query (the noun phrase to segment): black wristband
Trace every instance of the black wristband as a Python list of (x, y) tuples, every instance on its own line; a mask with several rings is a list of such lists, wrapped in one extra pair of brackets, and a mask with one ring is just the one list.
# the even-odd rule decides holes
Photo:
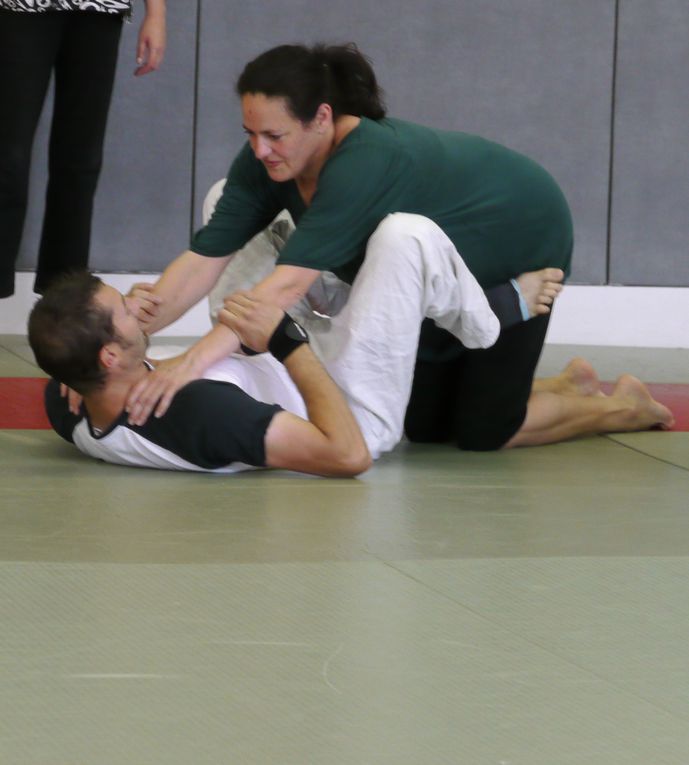
[(288, 356), (297, 348), (305, 343), (309, 343), (309, 337), (305, 330), (286, 313), (274, 331), (268, 343), (268, 350), (277, 360), (283, 363)]
[(259, 352), (249, 347), (242, 343), (240, 343), (240, 348), (245, 355), (248, 356), (252, 356), (259, 355)]

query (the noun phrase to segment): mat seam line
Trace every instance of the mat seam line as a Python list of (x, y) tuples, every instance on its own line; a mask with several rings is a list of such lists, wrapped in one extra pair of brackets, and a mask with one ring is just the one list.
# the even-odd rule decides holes
[(689, 472), (689, 468), (658, 456), (652, 454), (641, 449), (618, 440), (614, 434), (600, 434), (606, 439), (621, 447), (625, 448), (656, 461), (678, 469), (683, 472)]
[(414, 582), (422, 587), (479, 618), (493, 625), (554, 657), (612, 687), (651, 706), (655, 709), (662, 712), (675, 720), (686, 722), (689, 717), (680, 715), (621, 685), (616, 681), (603, 677), (593, 670), (587, 668), (547, 647), (498, 621), (491, 618), (445, 593), (424, 582), (413, 575), (397, 567), (391, 562), (380, 558), (376, 558), (380, 563)]

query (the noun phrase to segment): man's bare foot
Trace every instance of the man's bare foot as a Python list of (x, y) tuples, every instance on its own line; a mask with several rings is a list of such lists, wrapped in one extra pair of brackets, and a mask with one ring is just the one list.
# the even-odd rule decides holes
[(531, 317), (548, 314), (554, 301), (563, 288), (564, 272), (558, 268), (545, 268), (534, 272), (525, 272), (516, 278), (522, 297), (526, 303)]
[(632, 405), (629, 414), (629, 430), (644, 430), (656, 427), (666, 430), (673, 427), (675, 420), (671, 411), (661, 403), (654, 400), (646, 386), (639, 380), (631, 375), (625, 374), (617, 380), (612, 397), (619, 397)]

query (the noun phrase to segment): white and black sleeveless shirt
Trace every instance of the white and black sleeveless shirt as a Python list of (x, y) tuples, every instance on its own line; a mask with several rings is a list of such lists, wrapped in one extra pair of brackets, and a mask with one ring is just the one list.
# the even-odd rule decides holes
[(0, 8), (13, 11), (37, 13), (49, 11), (93, 11), (114, 14), (127, 15), (131, 14), (131, 0), (0, 0)]

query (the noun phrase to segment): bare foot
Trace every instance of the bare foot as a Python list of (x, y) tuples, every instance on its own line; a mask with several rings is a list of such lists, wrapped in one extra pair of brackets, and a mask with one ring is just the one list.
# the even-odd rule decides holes
[(604, 395), (600, 388), (600, 381), (596, 372), (592, 365), (586, 360), (580, 357), (574, 357), (567, 365), (560, 376), (566, 389), (561, 392), (581, 396)]
[(533, 392), (545, 391), (570, 396), (584, 397), (593, 396), (604, 396), (597, 373), (590, 363), (581, 357), (574, 357), (557, 376), (535, 380), (532, 388)]
[(519, 286), (522, 296), (526, 303), (531, 317), (549, 313), (553, 302), (563, 288), (564, 271), (557, 268), (545, 268), (537, 271), (524, 273), (517, 277), (516, 281)]
[(633, 404), (630, 414), (629, 430), (643, 430), (658, 427), (664, 430), (672, 428), (675, 421), (672, 412), (662, 404), (653, 399), (647, 387), (639, 380), (631, 375), (625, 374), (617, 380), (612, 396), (618, 396)]

